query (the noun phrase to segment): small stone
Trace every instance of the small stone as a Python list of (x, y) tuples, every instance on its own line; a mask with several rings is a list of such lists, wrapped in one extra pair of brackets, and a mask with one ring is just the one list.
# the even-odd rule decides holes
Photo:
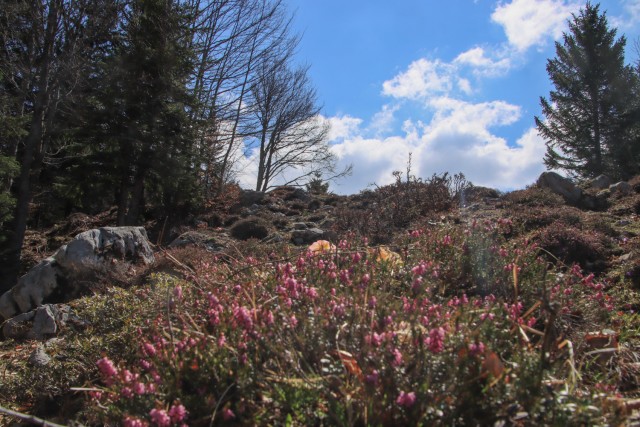
[(626, 253), (628, 254), (624, 254), (617, 258), (621, 262), (625, 262), (630, 260), (633, 254), (631, 253)]
[(53, 305), (43, 305), (45, 306), (38, 307), (35, 314), (32, 328), (28, 335), (31, 338), (40, 339), (46, 336), (56, 334), (58, 329), (56, 321), (56, 315), (58, 310)]
[(42, 346), (38, 346), (29, 356), (29, 363), (34, 366), (38, 367), (42, 367), (46, 366), (51, 362), (51, 358), (46, 352)]

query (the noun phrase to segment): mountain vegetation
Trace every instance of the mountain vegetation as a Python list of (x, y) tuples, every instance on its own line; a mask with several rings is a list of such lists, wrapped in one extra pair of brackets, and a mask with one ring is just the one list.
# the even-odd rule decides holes
[[(0, 359), (0, 424), (157, 426), (268, 425), (383, 425), (639, 425), (640, 409), (640, 66), (624, 65), (625, 37), (617, 38), (598, 6), (588, 3), (573, 19), (547, 68), (554, 87), (535, 122), (547, 145), (546, 166), (567, 171), (577, 182), (548, 171), (531, 187), (507, 193), (474, 185), (461, 173), (418, 178), (410, 170), (392, 173), (396, 181), (347, 196), (332, 194), (328, 182), (350, 172), (338, 169), (326, 142), (328, 132), (307, 68), (293, 61), (299, 37), (291, 31), (291, 17), (282, 0), (9, 0), (0, 5)], [(135, 259), (126, 246), (100, 241), (85, 264), (107, 266), (73, 280), (72, 270), (85, 266), (65, 251), (82, 235), (100, 236), (102, 231), (135, 230), (146, 251), (145, 260)], [(21, 273), (46, 271), (54, 272), (37, 299), (13, 287)], [(238, 159), (254, 161), (257, 174), (253, 191), (234, 183)]]

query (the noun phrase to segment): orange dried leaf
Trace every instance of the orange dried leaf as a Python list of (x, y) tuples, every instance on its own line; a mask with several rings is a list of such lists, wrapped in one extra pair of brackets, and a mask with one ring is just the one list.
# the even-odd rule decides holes
[(376, 262), (387, 262), (395, 266), (400, 266), (403, 264), (401, 256), (398, 253), (394, 252), (383, 246), (379, 247), (370, 249), (370, 254), (376, 258), (374, 258)]
[(482, 366), (482, 372), (485, 376), (489, 374), (496, 378), (500, 377), (504, 371), (504, 366), (498, 355), (495, 352), (487, 350), (485, 353), (485, 357)]
[(318, 240), (309, 246), (308, 251), (309, 251), (315, 254), (328, 253), (335, 251), (336, 247), (328, 241), (324, 240)]
[(361, 380), (363, 380), (363, 376), (362, 371), (357, 361), (352, 354), (341, 350), (337, 350), (336, 352), (343, 365), (348, 373), (352, 375), (356, 376)]

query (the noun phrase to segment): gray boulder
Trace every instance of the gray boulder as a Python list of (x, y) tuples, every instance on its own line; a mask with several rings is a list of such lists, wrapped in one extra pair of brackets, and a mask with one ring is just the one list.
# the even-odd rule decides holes
[(548, 188), (553, 192), (562, 196), (568, 204), (577, 204), (582, 197), (582, 189), (574, 184), (571, 179), (563, 177), (555, 172), (543, 172), (538, 179), (537, 182), (538, 187), (543, 188)]
[(18, 339), (43, 339), (57, 334), (60, 328), (65, 326), (70, 319), (76, 319), (71, 313), (70, 307), (66, 305), (58, 305), (46, 304), (34, 310), (16, 316), (4, 322), (2, 329), (2, 334), (5, 338)]
[(144, 227), (103, 227), (78, 234), (72, 242), (63, 246), (52, 256), (42, 261), (20, 278), (14, 287), (0, 296), (0, 319), (7, 319), (30, 310), (50, 300), (61, 300), (73, 295), (82, 289), (83, 284), (112, 269), (114, 261), (123, 261), (128, 264), (138, 263), (149, 264), (155, 260)]
[(609, 190), (613, 193), (619, 193), (623, 195), (627, 195), (631, 193), (632, 192), (632, 188), (630, 184), (626, 182), (622, 181), (614, 184), (609, 187)]
[(306, 229), (301, 229), (293, 230), (291, 234), (291, 239), (294, 244), (298, 245), (309, 244), (314, 242), (318, 240), (326, 239), (327, 234), (324, 230), (317, 228), (310, 228)]
[(590, 181), (589, 180), (588, 187), (591, 188), (601, 190), (607, 189), (613, 182), (611, 178), (605, 175), (600, 175)]
[(254, 205), (258, 205), (262, 204), (266, 196), (264, 192), (249, 190), (242, 190), (240, 197), (238, 201), (235, 205), (231, 207), (230, 211), (234, 213), (238, 213), (244, 208), (248, 208)]

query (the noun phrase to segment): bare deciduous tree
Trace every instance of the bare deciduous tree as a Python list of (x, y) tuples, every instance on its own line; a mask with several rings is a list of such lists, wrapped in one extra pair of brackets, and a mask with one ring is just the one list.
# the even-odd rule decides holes
[[(264, 64), (256, 82), (251, 88), (251, 93), (257, 126), (258, 173), (255, 187), (257, 191), (267, 191), (275, 177), (281, 175), (287, 170), (295, 169), (295, 175), (285, 180), (286, 184), (302, 185), (311, 176), (323, 171), (334, 172), (335, 158), (326, 143), (326, 139), (329, 129), (329, 124), (321, 118), (316, 91), (311, 85), (308, 75), (308, 67), (302, 67), (292, 70), (286, 61), (279, 61)], [(346, 174), (350, 172), (349, 168), (340, 174)]]

